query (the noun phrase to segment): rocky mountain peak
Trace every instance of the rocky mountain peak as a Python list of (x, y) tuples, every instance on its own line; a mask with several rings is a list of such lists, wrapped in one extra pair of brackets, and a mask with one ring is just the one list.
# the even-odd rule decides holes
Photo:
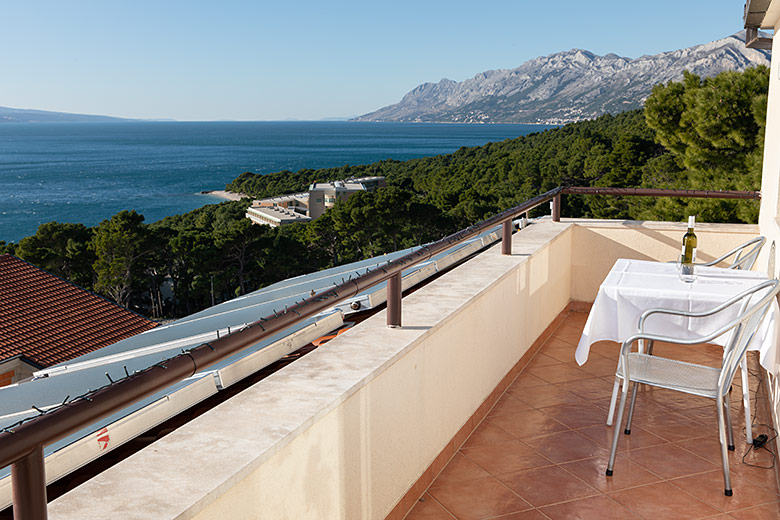
[(640, 107), (656, 83), (679, 80), (686, 70), (703, 77), (709, 77), (726, 70), (740, 70), (759, 65), (769, 65), (769, 52), (745, 48), (743, 31), (725, 38), (697, 46), (632, 59), (611, 53), (601, 56), (584, 49), (574, 49), (532, 59), (513, 69), (501, 69), (482, 72), (462, 82), (444, 79), (437, 83), (424, 83), (406, 94), (400, 102), (359, 117), (354, 120), (369, 121), (533, 123), (560, 124), (597, 117), (605, 113), (615, 113)]

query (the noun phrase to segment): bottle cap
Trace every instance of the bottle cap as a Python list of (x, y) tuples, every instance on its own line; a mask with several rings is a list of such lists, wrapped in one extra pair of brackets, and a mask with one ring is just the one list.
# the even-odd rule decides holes
[(692, 215), (688, 217), (688, 226), (689, 228), (693, 228), (695, 223), (695, 217), (696, 216)]

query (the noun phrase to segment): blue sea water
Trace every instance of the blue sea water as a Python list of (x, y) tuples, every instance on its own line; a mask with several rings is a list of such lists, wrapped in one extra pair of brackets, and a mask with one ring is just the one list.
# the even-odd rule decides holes
[(219, 201), (216, 197), (199, 194), (205, 190), (221, 189), (245, 170), (264, 174), (278, 171), (365, 164), (389, 158), (403, 160), (453, 152), (462, 146), (474, 146), (515, 137), (548, 128), (535, 125), (483, 125), (350, 122), (141, 122), (133, 123), (0, 123), (0, 240), (11, 242), (35, 233), (40, 224), (48, 221), (77, 222), (92, 226), (124, 209), (135, 209), (151, 222)]

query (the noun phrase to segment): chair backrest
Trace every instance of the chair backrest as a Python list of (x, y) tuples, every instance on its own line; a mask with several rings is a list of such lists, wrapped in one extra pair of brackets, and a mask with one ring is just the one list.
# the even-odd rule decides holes
[(719, 391), (724, 392), (728, 390), (748, 347), (758, 331), (762, 321), (775, 301), (780, 289), (780, 281), (773, 279), (757, 285), (744, 293), (741, 300), (739, 316), (732, 322), (732, 333), (725, 348), (722, 369), (719, 381)]
[(734, 260), (727, 268), (732, 269), (751, 270), (762, 248), (766, 241), (766, 237), (760, 236), (754, 238), (743, 244), (731, 250), (713, 261), (701, 264), (705, 266), (714, 266), (727, 259), (734, 256)]

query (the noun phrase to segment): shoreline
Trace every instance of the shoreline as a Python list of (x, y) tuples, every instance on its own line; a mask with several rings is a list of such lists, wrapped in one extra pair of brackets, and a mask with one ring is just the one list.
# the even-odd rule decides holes
[(205, 190), (200, 192), (201, 195), (211, 195), (220, 198), (224, 200), (234, 201), (238, 201), (244, 198), (250, 198), (249, 196), (244, 194), (223, 190)]

